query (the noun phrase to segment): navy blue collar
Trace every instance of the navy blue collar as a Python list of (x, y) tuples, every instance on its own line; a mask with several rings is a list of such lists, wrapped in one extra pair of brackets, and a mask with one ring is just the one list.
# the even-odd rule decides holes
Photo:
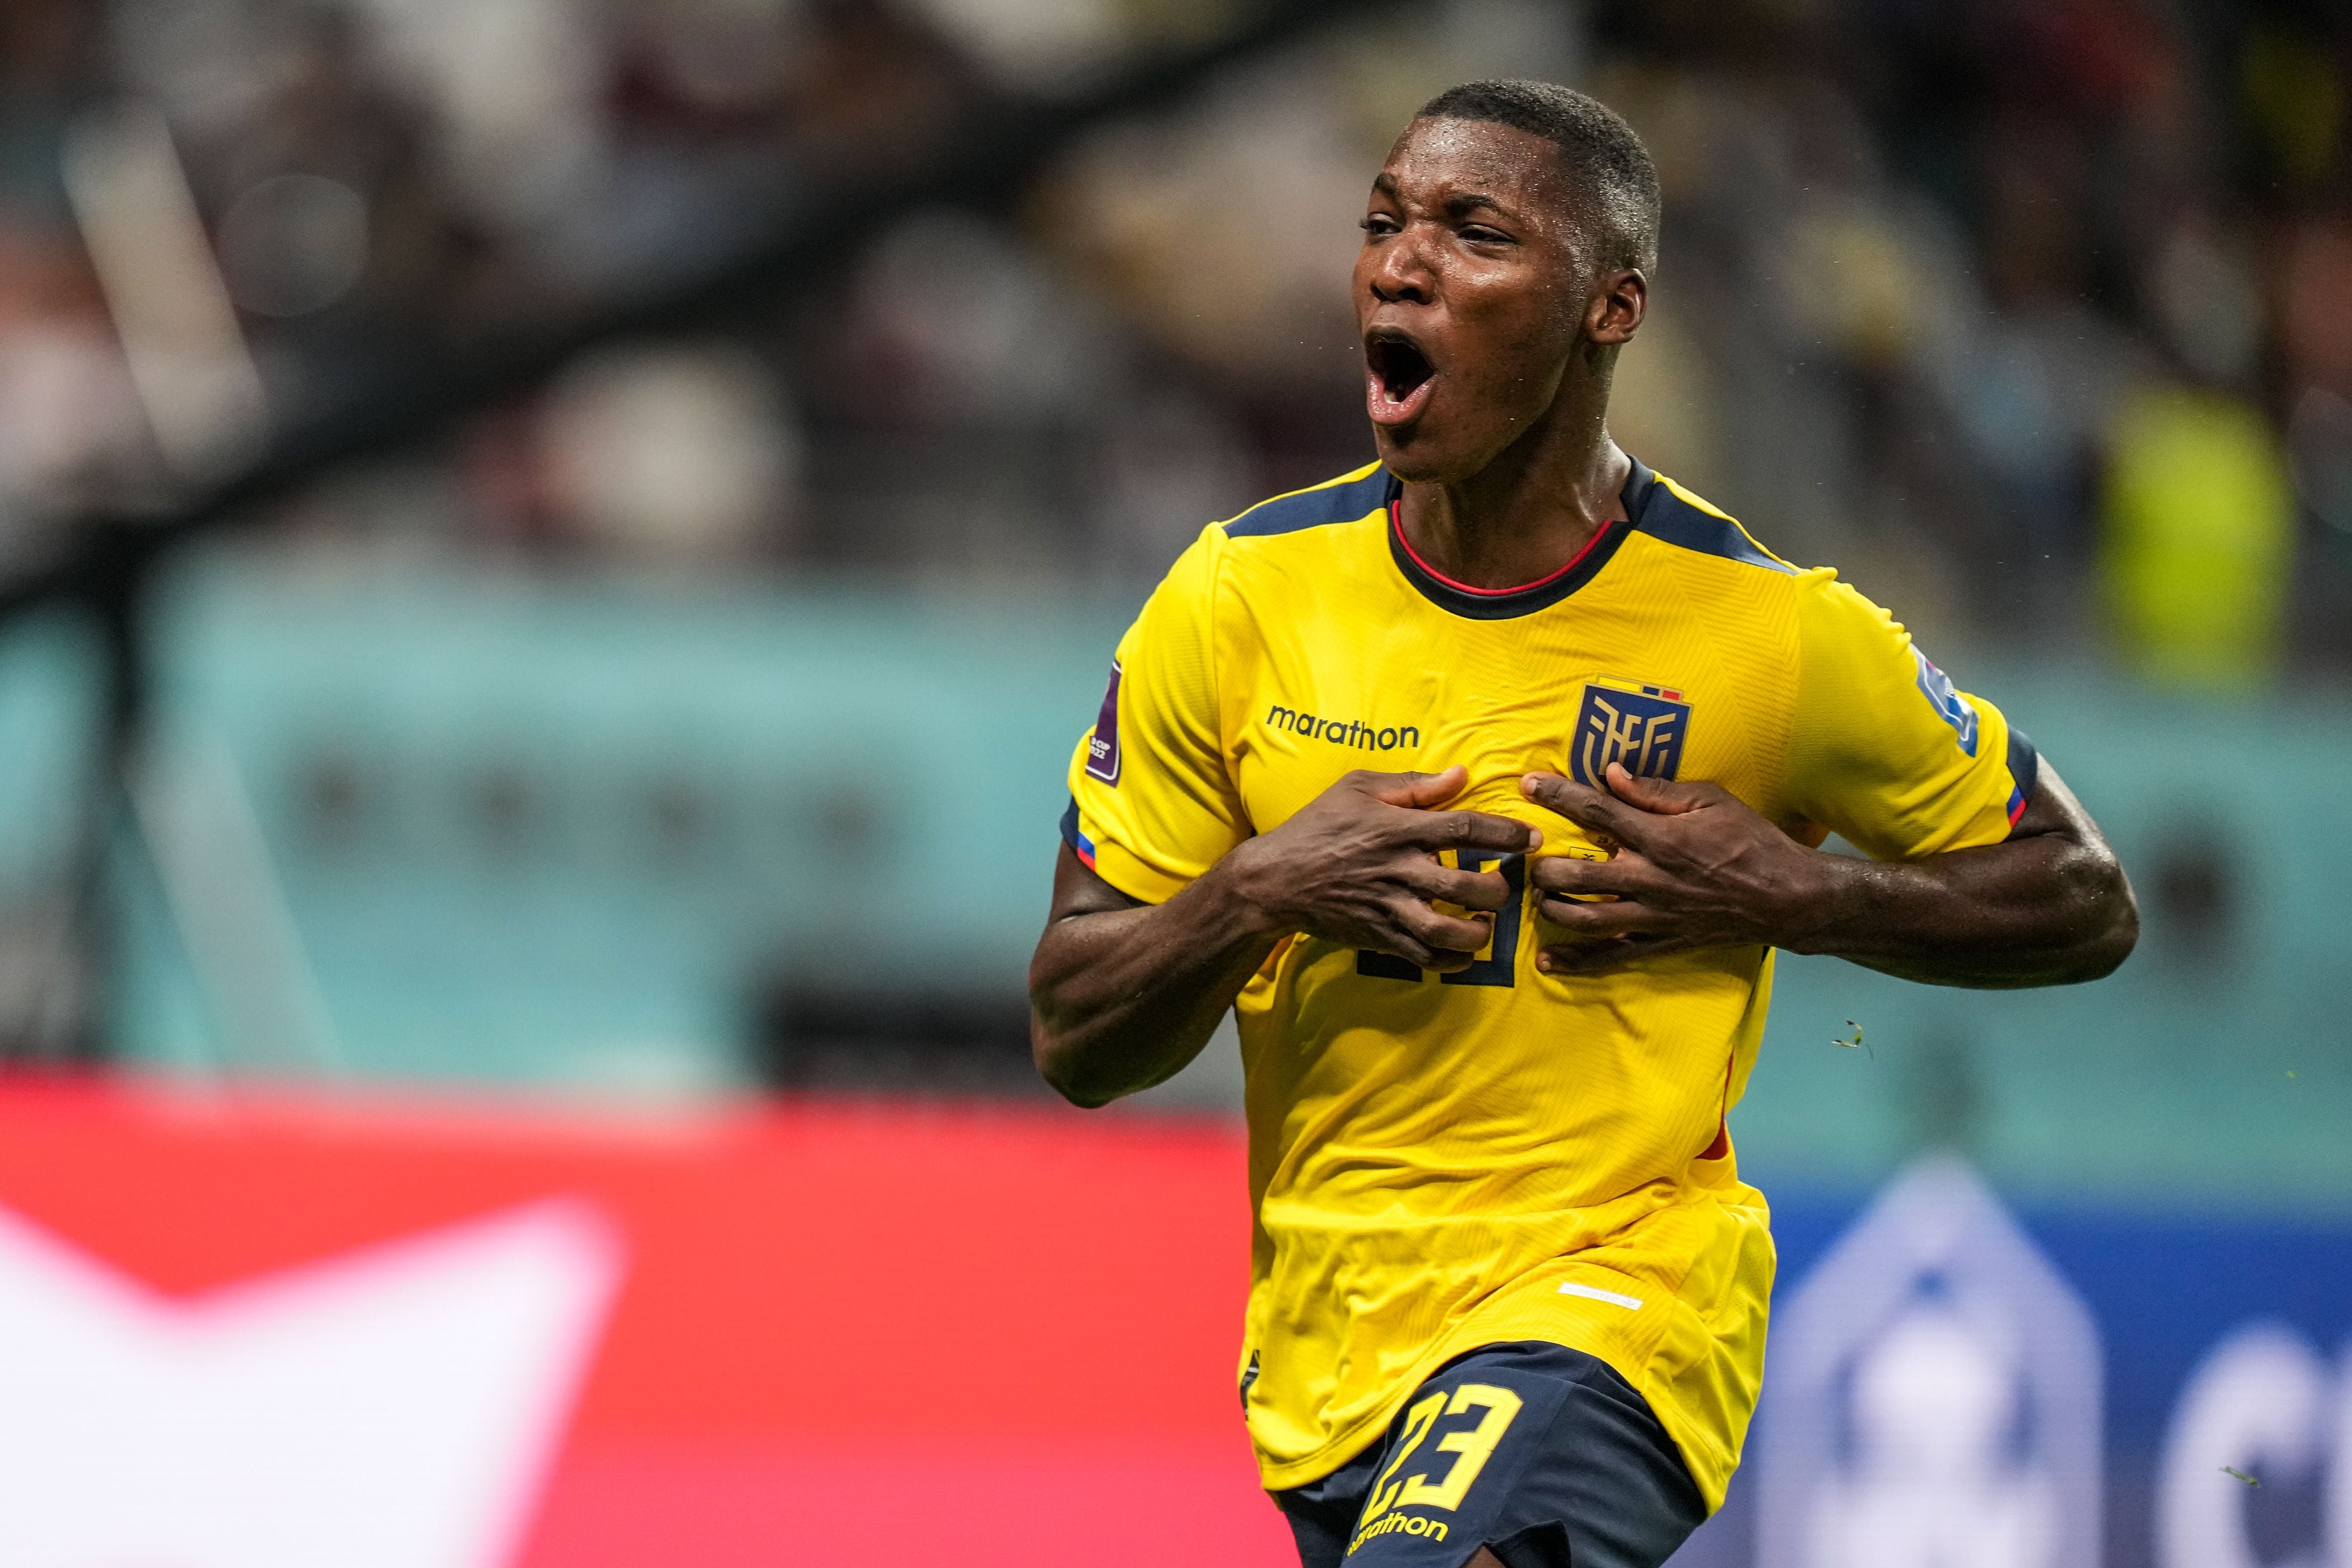
[(1536, 582), (1501, 590), (1481, 590), (1446, 579), (1422, 562), (1403, 538), (1398, 509), (1402, 483), (1389, 475), (1385, 500), (1390, 551), (1399, 570), (1424, 597), (1451, 613), (1467, 618), (1492, 620), (1513, 618), (1548, 608), (1578, 591), (1601, 573), (1630, 533), (1641, 526), (1644, 510), (1659, 487), (1654, 474), (1636, 459), (1631, 459), (1631, 470), (1621, 494), (1630, 521), (1608, 521), (1578, 554), (1553, 573)]

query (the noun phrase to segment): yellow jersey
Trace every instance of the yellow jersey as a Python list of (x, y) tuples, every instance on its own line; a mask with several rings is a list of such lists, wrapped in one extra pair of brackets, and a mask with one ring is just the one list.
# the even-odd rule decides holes
[[(1623, 494), (1628, 512), (1558, 574), (1515, 590), (1483, 591), (1448, 581), (1416, 557), (1395, 521), (1400, 485), (1376, 464), (1208, 527), (1177, 562), (1121, 641), (1099, 717), (1073, 754), (1065, 839), (1109, 884), (1147, 903), (1167, 900), (1250, 836), (1274, 829), (1350, 769), (1469, 770), (1460, 805), (1536, 824), (1545, 854), (1601, 854), (1583, 831), (1524, 799), (1517, 780), (1537, 770), (1598, 783), (1611, 760), (1640, 774), (1717, 783), (1808, 844), (1835, 831), (1873, 857), (1904, 859), (2003, 839), (2032, 791), (2034, 752), (1991, 706), (1956, 690), (1895, 621), (1827, 570), (1800, 570), (1762, 549), (1732, 518), (1636, 462)], [(1723, 1119), (1740, 1096), (1762, 1033), (1772, 966), (1760, 946), (1654, 958), (1608, 974), (1554, 976), (1533, 967), (1538, 948), (1566, 935), (1537, 916), (1519, 858), (1486, 856), (1523, 897), (1494, 918), (1494, 942), (1468, 970), (1442, 975), (1302, 935), (1284, 941), (1237, 997), (1255, 1221), (1242, 1380), (1249, 1429), (1269, 1489), (1318, 1479), (1376, 1440), (1411, 1391), (1443, 1362), (1485, 1343), (1541, 1339), (1599, 1355), (1642, 1391), (1712, 1508), (1720, 1504), (1759, 1392), (1774, 1257), (1763, 1196), (1740, 1182)]]

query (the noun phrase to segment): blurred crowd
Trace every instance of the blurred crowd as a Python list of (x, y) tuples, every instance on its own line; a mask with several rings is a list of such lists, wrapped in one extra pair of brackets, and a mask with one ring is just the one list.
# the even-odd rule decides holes
[(1147, 582), (1202, 522), (1369, 457), (1344, 283), (1364, 185), (1391, 136), (1427, 95), (1471, 76), (1538, 75), (1586, 86), (1633, 119), (1662, 165), (1669, 216), (1653, 319), (1621, 366), (1617, 429), (1627, 447), (1735, 510), (1783, 555), (1833, 563), (1928, 630), (2028, 656), (2109, 654), (2158, 679), (2225, 687), (2352, 660), (2352, 18), (2321, 0), (2065, 0), (1955, 6), (1927, 0), (1486, 0), (1339, 9), (1329, 26), (1233, 67), (1183, 102), (1108, 118), (1066, 148), (1015, 202), (906, 209), (887, 193), (995, 119), (1095, 89), (1255, 15), (1232, 0), (0, 0), (0, 571), (93, 512), (152, 506), (267, 452), (271, 435), (402, 377), (619, 311), (780, 233), (849, 232), (851, 261), (779, 269), (760, 300), (689, 334), (614, 337), (529, 395), (470, 413), (448, 439), (325, 478), (277, 537), (548, 571), (870, 574), (1007, 585)]
[(1829, 540), (1812, 552), (1885, 577), (1899, 603), (2040, 650), (2100, 640), (2145, 674), (2222, 688), (2264, 677), (2286, 652), (2340, 662), (2352, 616), (2343, 573), (2352, 521), (2352, 145), (2346, 133), (2352, 14), (2330, 5), (2189, 5), (2131, 0), (1958, 6), (1883, 2), (1818, 8), (1801, 21), (1760, 8), (1632, 5), (1601, 17), (1601, 89), (1646, 128), (1667, 178), (1671, 253), (1664, 283), (1716, 358), (1717, 399), (1738, 412), (1699, 444), (1784, 524), (1806, 510), (1811, 486)]

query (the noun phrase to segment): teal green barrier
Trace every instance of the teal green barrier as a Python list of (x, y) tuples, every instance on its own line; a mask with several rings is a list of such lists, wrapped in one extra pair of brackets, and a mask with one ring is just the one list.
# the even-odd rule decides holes
[(79, 805), (89, 785), (94, 761), (95, 724), (101, 697), (96, 640), (89, 625), (73, 612), (58, 611), (27, 616), (0, 627), (0, 893), (32, 890), (53, 881), (72, 854), (79, 827)]
[[(1014, 996), (1045, 906), (1068, 750), (1092, 715), (1132, 590), (1090, 603), (853, 591), (614, 590), (479, 578), (304, 582), (214, 569), (187, 580), (165, 630), (161, 735), (166, 750), (226, 749), (347, 1070), (373, 1075), (708, 1089), (748, 1083), (761, 999), (803, 987), (865, 994)], [(2113, 834), (2151, 912), (2141, 952), (2111, 981), (2065, 991), (1989, 994), (1908, 986), (1834, 961), (1782, 958), (1772, 1030), (1735, 1132), (1751, 1163), (1843, 1183), (1879, 1177), (1925, 1142), (1960, 1145), (2011, 1189), (2352, 1206), (2352, 940), (2351, 707), (2341, 690), (2226, 701), (2164, 697), (2091, 677), (1987, 668), (1954, 660), (2026, 728)], [(121, 879), (138, 919), (116, 1026), (135, 1058), (195, 1067), (236, 1057), (183, 937), (192, 912), (134, 865)]]
[[(1833, 960), (1782, 958), (1770, 1036), (1737, 1131), (1759, 1156), (1843, 1176), (1878, 1176), (1923, 1137), (1963, 1142), (2013, 1191), (2142, 1188), (2157, 1202), (2179, 1193), (2227, 1192), (2266, 1205), (2339, 1205), (2352, 1198), (2352, 707), (2342, 690), (2303, 691), (2234, 700), (2158, 694), (2114, 680), (1989, 669), (1973, 685), (2021, 724), (2108, 832), (2139, 892), (2147, 927), (2137, 952), (2114, 977), (2088, 986), (2005, 994), (1915, 987)], [(1868, 1049), (1836, 1047), (1853, 1019)]]
[[(350, 1066), (363, 1072), (542, 1080), (651, 1070), (722, 1085), (745, 1081), (755, 998), (786, 983), (1013, 994), (1045, 912), (1067, 752), (1094, 710), (1127, 603), (1093, 616), (1022, 602), (836, 594), (615, 594), (492, 581), (368, 582), (347, 592), (278, 587), (218, 574), (190, 584), (166, 637), (165, 743), (215, 734), (236, 757)], [(123, 1008), (122, 1027), (139, 1055), (193, 1061), (207, 1050), (201, 986), (167, 952), (160, 918)]]

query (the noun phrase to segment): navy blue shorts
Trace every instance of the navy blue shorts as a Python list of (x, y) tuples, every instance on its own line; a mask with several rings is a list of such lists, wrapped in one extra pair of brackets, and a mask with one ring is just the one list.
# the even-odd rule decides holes
[(1706, 1518), (1706, 1505), (1677, 1449), (1640, 1394), (1613, 1369), (1590, 1354), (1545, 1342), (1488, 1345), (1453, 1360), (1423, 1384), (1380, 1441), (1327, 1478), (1274, 1495), (1291, 1525), (1305, 1568), (1459, 1568), (1483, 1545), (1513, 1568), (1657, 1568)]

